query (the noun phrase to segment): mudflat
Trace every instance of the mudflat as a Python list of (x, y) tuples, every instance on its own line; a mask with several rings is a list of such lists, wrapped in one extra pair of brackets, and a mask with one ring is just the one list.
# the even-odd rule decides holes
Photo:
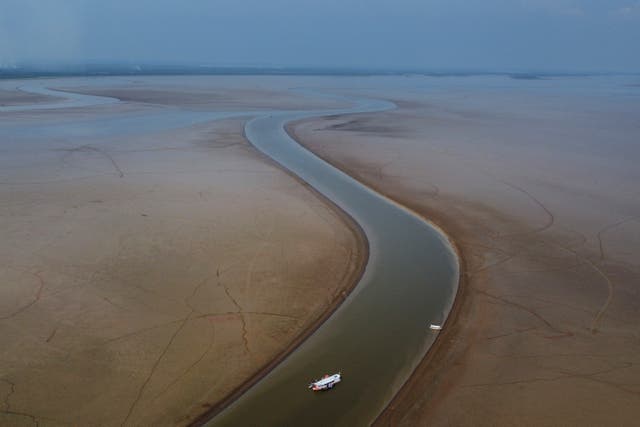
[(0, 106), (13, 106), (34, 104), (48, 102), (52, 102), (60, 100), (54, 97), (26, 92), (18, 89), (8, 82), (4, 82), (4, 84), (0, 86)]
[(394, 100), (399, 108), (392, 112), (328, 117), (300, 122), (289, 127), (289, 131), (309, 149), (364, 183), (435, 222), (448, 233), (462, 254), (463, 281), (455, 310), (435, 346), (377, 423), (381, 425), (635, 425), (640, 415), (640, 128), (640, 94), (635, 77), (593, 77), (522, 81), (501, 77), (432, 78), (409, 77), (368, 80), (368, 87), (348, 92)]
[[(343, 298), (343, 292), (355, 283), (366, 256), (366, 245), (353, 224), (326, 201), (253, 149), (242, 135), (246, 116), (216, 120), (206, 119), (208, 110), (305, 107), (305, 99), (277, 88), (270, 92), (259, 88), (235, 96), (225, 80), (179, 77), (130, 82), (126, 79), (53, 79), (49, 87), (83, 88), (130, 101), (104, 106), (8, 113), (0, 115), (0, 284), (0, 425), (186, 425), (240, 386), (289, 347)], [(198, 116), (179, 106), (198, 104)], [(223, 97), (193, 95), (198, 89), (206, 95), (225, 90)], [(252, 79), (242, 79), (237, 86), (253, 85)]]

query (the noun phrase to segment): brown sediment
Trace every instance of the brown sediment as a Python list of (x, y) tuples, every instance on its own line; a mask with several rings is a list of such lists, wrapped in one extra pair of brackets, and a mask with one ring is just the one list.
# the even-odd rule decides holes
[[(26, 162), (24, 175), (12, 162), (2, 169), (3, 227), (2, 255), (8, 259), (4, 283), (17, 283), (12, 307), (6, 298), (2, 316), (29, 307), (0, 325), (6, 357), (0, 364), (5, 410), (0, 412), (0, 424), (24, 417), (34, 420), (58, 419), (61, 424), (89, 424), (96, 418), (115, 425), (130, 411), (132, 424), (186, 424), (205, 411), (199, 422), (222, 406), (210, 406), (233, 390), (260, 367), (267, 373), (274, 354), (287, 357), (277, 343), (303, 340), (299, 327), (308, 333), (332, 308), (290, 309), (276, 300), (288, 295), (290, 304), (320, 294), (304, 274), (318, 275), (314, 256), (341, 265), (327, 250), (351, 262), (367, 254), (347, 250), (360, 235), (334, 219), (342, 213), (315, 196), (305, 197), (300, 185), (271, 166), (241, 137), (240, 121), (127, 140), (127, 148), (100, 139), (102, 153), (80, 148), (88, 141), (54, 141), (55, 148), (38, 152), (49, 166)], [(441, 108), (433, 93), (431, 101), (401, 101), (397, 113), (359, 114), (355, 122), (342, 115), (296, 123), (296, 140), (370, 187), (427, 218), (452, 236), (462, 268), (460, 292), (445, 328), (419, 367), (378, 421), (381, 425), (481, 425), (634, 424), (640, 404), (637, 316), (638, 250), (637, 149), (602, 119), (606, 109), (600, 105), (576, 134), (551, 124), (546, 115), (527, 112), (525, 120), (510, 108), (506, 119), (490, 109)], [(607, 139), (607, 155), (594, 164), (581, 162), (593, 147), (557, 153), (562, 141), (573, 136), (573, 141)], [(304, 261), (289, 270), (290, 254), (327, 235), (327, 228), (305, 229), (323, 220), (345, 239), (324, 239)], [(628, 112), (614, 117), (622, 132), (637, 136), (637, 116)], [(198, 96), (173, 94), (180, 103), (213, 109), (222, 98), (208, 105)], [(332, 280), (356, 283), (358, 272), (346, 269), (326, 275)], [(159, 95), (150, 83), (150, 93), (132, 93), (132, 102), (154, 102)], [(304, 214), (307, 203), (328, 216), (304, 221), (292, 213)], [(327, 289), (322, 304), (339, 305), (342, 289)], [(620, 176), (619, 146), (634, 165)], [(244, 270), (245, 260), (260, 257), (261, 271)], [(84, 115), (87, 109), (73, 113), (39, 112), (38, 117)], [(144, 106), (132, 103), (109, 107), (113, 111), (130, 111)], [(242, 94), (242, 106), (265, 91)], [(536, 159), (550, 179), (532, 173)], [(274, 267), (279, 251), (289, 250), (287, 260)], [(273, 254), (260, 253), (266, 240)], [(168, 340), (184, 326), (169, 350)], [(284, 289), (277, 281), (286, 281), (292, 289)], [(279, 219), (283, 226), (270, 234)], [(244, 209), (219, 208), (236, 204)]]
[[(420, 386), (424, 383), (415, 381), (416, 376), (431, 383), (443, 381), (437, 376), (438, 372), (437, 367), (450, 352), (448, 346), (458, 335), (459, 322), (464, 322), (463, 317), (470, 304), (467, 273), (467, 264), (465, 252), (456, 242), (455, 238), (461, 234), (456, 233), (455, 224), (447, 224), (442, 217), (435, 212), (427, 212), (419, 207), (405, 200), (399, 200), (385, 193), (382, 188), (367, 180), (344, 165), (315, 150), (312, 144), (306, 143), (304, 138), (297, 134), (296, 128), (299, 124), (314, 122), (317, 118), (306, 119), (290, 122), (285, 125), (286, 132), (297, 142), (332, 166), (348, 174), (353, 178), (363, 183), (384, 197), (388, 198), (393, 202), (405, 207), (438, 229), (447, 239), (456, 254), (459, 268), (459, 278), (457, 291), (452, 308), (447, 315), (446, 322), (441, 326), (445, 326), (412, 375), (403, 385), (394, 398), (376, 420), (374, 424), (396, 426), (393, 416), (396, 412), (403, 413), (401, 405), (412, 400), (406, 397), (415, 394), (415, 388)], [(344, 115), (351, 120), (358, 114)], [(377, 175), (381, 175), (380, 170)]]
[[(305, 187), (331, 208), (334, 213), (340, 217), (356, 238), (357, 242), (350, 263), (356, 267), (340, 280), (338, 287), (339, 292), (335, 294), (332, 300), (321, 315), (305, 329), (286, 347), (274, 358), (267, 364), (241, 384), (222, 400), (208, 407), (208, 409), (188, 425), (195, 426), (201, 426), (205, 424), (236, 400), (282, 362), (324, 323), (338, 308), (358, 284), (365, 270), (369, 254), (369, 244), (366, 235), (358, 223), (350, 215), (308, 183), (282, 165), (255, 148), (256, 153), (260, 155), (266, 163), (270, 163), (279, 168)], [(245, 139), (250, 140), (244, 135)]]
[[(368, 255), (367, 243), (357, 225), (339, 209), (249, 145), (242, 134), (245, 119), (229, 119), (156, 133), (89, 138), (28, 136), (16, 132), (16, 139), (34, 138), (35, 144), (18, 144), (5, 140), (0, 192), (3, 242), (0, 251), (7, 264), (1, 266), (0, 343), (6, 350), (0, 363), (2, 396), (10, 395), (10, 406), (0, 412), (0, 423), (16, 423), (20, 414), (28, 414), (35, 420), (56, 420), (61, 424), (86, 425), (98, 420), (107, 425), (187, 424), (211, 409), (230, 392), (238, 392), (265, 373), (325, 320), (348, 294), (361, 275)], [(105, 109), (83, 108), (16, 113), (2, 121), (27, 127), (40, 118), (53, 122), (60, 119), (74, 127), (74, 120), (140, 109), (150, 113), (156, 106), (121, 103)], [(253, 108), (251, 97), (267, 92), (243, 93), (239, 102), (228, 90), (228, 105)], [(302, 105), (302, 99), (289, 99), (284, 95), (261, 102), (275, 104), (287, 98), (290, 105)]]
[[(637, 342), (638, 266), (633, 256), (639, 248), (634, 164), (639, 152), (631, 142), (635, 132), (633, 111), (606, 110), (610, 104), (598, 103), (600, 116), (587, 120), (588, 113), (574, 114), (568, 123), (545, 110), (529, 110), (548, 101), (522, 95), (526, 107), (509, 105), (509, 113), (493, 110), (494, 104), (478, 109), (453, 103), (443, 95), (442, 106), (434, 95), (428, 105), (422, 102), (400, 103), (399, 111), (304, 120), (290, 125), (297, 140), (313, 152), (366, 185), (435, 222), (451, 236), (459, 253), (462, 272), (459, 294), (447, 324), (421, 364), (376, 422), (380, 425), (582, 425), (586, 423), (632, 425), (637, 418), (640, 393), (637, 388), (638, 346)], [(604, 132), (616, 143), (609, 151), (607, 159), (600, 161), (600, 141), (592, 127)], [(581, 112), (582, 104), (574, 103), (571, 111)], [(579, 157), (572, 149), (580, 141)], [(545, 150), (552, 142), (553, 150)]]

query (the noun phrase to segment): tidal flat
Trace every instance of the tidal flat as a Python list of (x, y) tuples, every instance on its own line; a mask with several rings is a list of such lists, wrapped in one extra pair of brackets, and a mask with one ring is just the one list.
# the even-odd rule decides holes
[[(138, 79), (70, 79), (3, 82), (2, 105), (27, 105), (20, 87), (33, 84), (79, 92), (101, 91), (127, 100), (117, 103), (70, 108), (49, 108), (0, 113), (0, 253), (2, 258), (0, 297), (0, 395), (4, 404), (0, 412), (1, 425), (186, 425), (243, 383), (279, 355), (342, 299), (342, 293), (354, 284), (366, 257), (366, 246), (354, 225), (335, 207), (252, 148), (243, 136), (243, 124), (257, 109), (333, 106), (332, 100), (318, 103), (286, 90), (286, 83), (252, 79), (178, 77)], [(34, 97), (40, 106), (57, 100), (44, 97)], [(219, 111), (235, 112), (229, 117), (216, 116)]]
[[(367, 259), (366, 240), (349, 217), (249, 145), (243, 133), (246, 121), (263, 111), (343, 108), (349, 105), (332, 94), (393, 101), (399, 108), (385, 112), (327, 116), (294, 123), (287, 128), (297, 141), (364, 184), (439, 225), (461, 254), (461, 284), (454, 310), (437, 342), (377, 422), (381, 425), (634, 425), (639, 414), (640, 258), (640, 80), (633, 76), (564, 77), (518, 80), (505, 76), (433, 77), (415, 75), (356, 77), (145, 77), (73, 78), (36, 81), (50, 88), (120, 99), (120, 103), (27, 110), (28, 104), (49, 105), (60, 100), (19, 90), (35, 81), (4, 81), (0, 86), (0, 106), (19, 106), (21, 111), (0, 112), (0, 275), (0, 394), (4, 400), (0, 425), (188, 425), (282, 354), (339, 303), (358, 278)], [(305, 97), (305, 89), (326, 93), (329, 97)]]
[(363, 88), (357, 93), (393, 100), (400, 108), (391, 112), (320, 118), (290, 126), (290, 132), (309, 149), (369, 186), (430, 219), (447, 232), (462, 254), (462, 283), (451, 325), (379, 420), (377, 425), (488, 425), (635, 425), (640, 414), (640, 261), (640, 94), (637, 76), (562, 77), (533, 80), (516, 80), (501, 76), (432, 78), (413, 76)]

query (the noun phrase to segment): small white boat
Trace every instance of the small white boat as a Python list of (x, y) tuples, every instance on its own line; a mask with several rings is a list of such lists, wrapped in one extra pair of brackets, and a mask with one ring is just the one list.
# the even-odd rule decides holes
[(320, 391), (329, 389), (333, 388), (335, 384), (341, 382), (341, 373), (330, 375), (324, 375), (322, 379), (314, 381), (310, 383), (308, 388), (314, 391)]
[(430, 329), (433, 330), (437, 331), (442, 330), (442, 326), (440, 325), (434, 324), (430, 324)]

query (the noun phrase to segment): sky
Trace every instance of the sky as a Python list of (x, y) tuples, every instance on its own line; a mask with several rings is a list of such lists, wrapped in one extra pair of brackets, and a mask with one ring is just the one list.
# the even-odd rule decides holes
[(229, 66), (305, 67), (499, 71), (545, 71), (586, 72), (593, 71), (640, 72), (640, 0), (0, 0), (0, 68), (27, 63), (84, 63), (107, 62), (133, 64), (169, 64)]

